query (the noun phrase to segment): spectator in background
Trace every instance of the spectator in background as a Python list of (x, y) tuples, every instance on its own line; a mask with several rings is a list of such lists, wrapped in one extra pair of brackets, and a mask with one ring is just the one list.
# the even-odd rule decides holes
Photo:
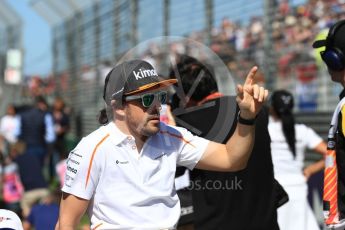
[(43, 97), (37, 97), (34, 107), (24, 112), (20, 115), (20, 119), (18, 133), (19, 139), (26, 144), (26, 150), (25, 154), (30, 154), (36, 157), (39, 161), (40, 165), (40, 170), (43, 167), (48, 145), (53, 143), (55, 140), (55, 136), (53, 120), (51, 114), (47, 112), (48, 108), (46, 101)]
[(61, 188), (63, 186), (66, 172), (67, 168), (67, 160), (68, 154), (66, 153), (60, 153), (60, 158), (55, 167), (55, 171), (58, 177), (60, 184)]
[(49, 191), (48, 190), (48, 186), (46, 181), (44, 178), (39, 160), (35, 155), (27, 153), (24, 142), (18, 142), (15, 151), (11, 151), (11, 156), (17, 164), (19, 168), (19, 174), (24, 187), (24, 192), (23, 197), (20, 202), (24, 219), (28, 215), (33, 204), (34, 204), (42, 198), (48, 195)]
[(4, 209), (0, 209), (0, 229), (7, 230), (23, 230), (22, 222), (21, 221), (17, 214), (9, 210)]
[(66, 146), (65, 137), (69, 130), (70, 124), (68, 113), (67, 115), (64, 110), (65, 108), (65, 104), (62, 98), (56, 98), (53, 105), (53, 111), (52, 111), (54, 123), (54, 127), (56, 138), (54, 146), (54, 150), (51, 155), (49, 159), (49, 166), (51, 179), (54, 175), (54, 171), (56, 167), (55, 167), (58, 161), (62, 160), (67, 157), (67, 151)]
[(2, 184), (2, 194), (6, 209), (12, 210), (21, 217), (20, 199), (21, 200), (24, 192), (24, 188), (20, 179), (18, 165), (13, 161), (13, 157), (16, 153), (22, 151), (21, 146), (18, 142), (10, 145), (9, 150), (9, 156), (2, 156), (2, 160), (0, 168), (0, 172)]
[(28, 216), (23, 222), (24, 230), (30, 230), (33, 226), (35, 230), (50, 230), (54, 229), (58, 219), (59, 211), (59, 201), (61, 194), (61, 192), (51, 192), (48, 196), (44, 197), (38, 204), (33, 205), (29, 215)]
[(16, 131), (18, 128), (19, 122), (18, 117), (16, 114), (16, 110), (14, 106), (14, 105), (9, 104), (11, 105), (8, 105), (6, 115), (1, 118), (0, 125), (0, 133), (5, 139), (8, 143), (12, 144), (16, 142), (17, 140)]
[[(3, 191), (3, 175), (1, 172), (0, 177), (0, 192), (1, 190), (0, 195), (0, 209), (6, 208), (5, 201), (4, 203), (2, 191)], [(5, 164), (5, 158), (2, 148), (3, 150), (2, 144), (3, 146), (3, 138), (0, 134), (0, 162), (1, 168), (3, 168)]]
[(294, 117), (292, 112), (294, 104), (292, 94), (284, 90), (277, 90), (272, 95), (271, 101), (269, 125), (268, 127), (271, 138), (271, 146), (275, 177), (287, 192), (290, 198), (289, 202), (278, 210), (278, 222), (281, 230), (289, 230), (304, 229), (313, 230), (320, 229), (308, 203), (307, 197), (308, 191), (307, 181), (311, 175), (320, 171), (324, 168), (324, 161), (323, 159), (303, 169), (304, 163), (304, 157), (306, 148), (311, 149), (315, 152), (326, 155), (326, 144), (318, 134), (310, 128), (302, 124), (295, 124)]
[(279, 15), (281, 15), (283, 17), (287, 16), (290, 11), (289, 1), (287, 0), (282, 0), (281, 2), (280, 0), (279, 9)]

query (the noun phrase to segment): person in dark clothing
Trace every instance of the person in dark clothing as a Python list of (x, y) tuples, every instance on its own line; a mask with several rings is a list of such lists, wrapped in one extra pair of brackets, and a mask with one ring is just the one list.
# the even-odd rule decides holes
[(65, 113), (64, 108), (65, 110), (65, 104), (63, 100), (63, 99), (58, 97), (54, 100), (52, 115), (53, 115), (54, 127), (56, 138), (54, 145), (54, 151), (52, 151), (50, 156), (49, 157), (49, 171), (51, 179), (55, 176), (55, 168), (57, 163), (63, 158), (65, 159), (68, 154), (66, 146), (65, 137), (69, 130), (70, 125), (69, 116)]
[[(345, 229), (345, 135), (345, 105), (345, 90), (344, 88), (340, 95), (340, 101), (337, 106), (332, 117), (330, 129), (328, 135), (328, 147), (324, 176), (325, 180), (324, 187), (324, 194), (323, 198), (324, 202), (325, 224), (330, 228)], [(345, 25), (345, 20), (340, 20), (331, 26), (326, 39), (313, 42), (313, 48), (324, 48), (324, 50), (320, 52), (322, 59), (325, 63), (332, 80), (333, 81), (340, 84), (345, 88)]]
[(56, 149), (59, 153), (66, 152), (65, 141), (65, 135), (68, 133), (70, 125), (69, 116), (65, 113), (64, 108), (65, 110), (65, 105), (64, 101), (60, 98), (56, 98), (54, 102), (53, 109), (53, 117), (55, 129), (56, 136), (55, 147)]
[[(263, 109), (258, 115), (256, 123), (255, 144), (246, 169), (238, 172), (225, 172), (203, 171), (195, 169), (191, 172), (191, 184), (194, 213), (194, 227), (199, 230), (218, 229), (254, 230), (267, 229), (273, 230), (279, 229), (277, 221), (277, 208), (287, 201), (288, 197), (278, 182), (274, 180), (273, 169), (270, 146), (270, 138), (267, 127), (268, 123), (268, 109)], [(219, 93), (213, 72), (210, 68), (193, 58), (183, 55), (175, 70), (179, 72), (184, 92), (177, 91), (172, 103), (172, 110), (176, 117), (177, 125), (183, 126), (200, 136), (222, 143), (230, 137), (236, 127), (237, 109), (235, 96), (223, 96)], [(195, 95), (191, 94), (190, 98), (181, 98), (176, 95), (186, 95), (189, 89), (193, 88), (197, 77), (202, 75), (195, 88)], [(185, 110), (183, 105), (187, 105)]]
[(24, 187), (24, 192), (23, 197), (20, 202), (23, 214), (23, 217), (27, 217), (33, 204), (35, 203), (43, 197), (47, 196), (49, 192), (47, 183), (44, 178), (41, 168), (40, 163), (38, 158), (32, 154), (28, 154), (25, 149), (25, 145), (22, 141), (17, 143), (16, 151), (12, 151), (11, 153), (15, 163), (18, 165), (20, 178), (22, 183)]
[(34, 107), (23, 112), (20, 116), (19, 127), (17, 133), (19, 140), (24, 142), (26, 145), (26, 153), (36, 156), (39, 160), (42, 169), (47, 150), (47, 144), (53, 143), (55, 140), (55, 136), (53, 123), (53, 119), (50, 113), (47, 112), (47, 103), (43, 97), (36, 98), (35, 107)]
[(55, 191), (57, 192), (51, 192), (48, 196), (43, 198), (39, 203), (34, 205), (31, 210), (29, 216), (23, 222), (24, 230), (29, 230), (33, 227), (37, 230), (45, 230), (54, 229), (56, 223), (58, 219), (59, 211), (59, 199), (61, 195), (61, 192)]

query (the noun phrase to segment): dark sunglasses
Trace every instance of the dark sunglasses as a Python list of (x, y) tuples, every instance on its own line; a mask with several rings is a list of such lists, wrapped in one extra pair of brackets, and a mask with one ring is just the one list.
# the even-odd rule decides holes
[(163, 91), (159, 91), (159, 92), (143, 94), (141, 95), (134, 95), (125, 97), (125, 101), (129, 101), (141, 99), (142, 105), (146, 108), (151, 106), (156, 98), (161, 104), (165, 104), (167, 99), (167, 92)]

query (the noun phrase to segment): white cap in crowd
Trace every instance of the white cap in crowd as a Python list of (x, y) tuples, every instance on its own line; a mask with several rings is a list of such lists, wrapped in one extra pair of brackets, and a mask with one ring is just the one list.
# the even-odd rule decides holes
[(4, 209), (0, 209), (0, 230), (23, 230), (22, 222), (21, 221), (17, 214), (9, 210)]

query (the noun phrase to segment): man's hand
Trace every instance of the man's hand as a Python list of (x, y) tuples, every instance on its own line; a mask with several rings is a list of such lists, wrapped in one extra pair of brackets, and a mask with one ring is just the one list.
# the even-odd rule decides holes
[(237, 96), (236, 100), (239, 106), (241, 113), (241, 117), (245, 119), (252, 119), (256, 117), (256, 116), (267, 99), (268, 95), (268, 91), (264, 87), (260, 87), (255, 81), (254, 77), (258, 69), (258, 67), (254, 66), (249, 72), (243, 85), (237, 85)]

